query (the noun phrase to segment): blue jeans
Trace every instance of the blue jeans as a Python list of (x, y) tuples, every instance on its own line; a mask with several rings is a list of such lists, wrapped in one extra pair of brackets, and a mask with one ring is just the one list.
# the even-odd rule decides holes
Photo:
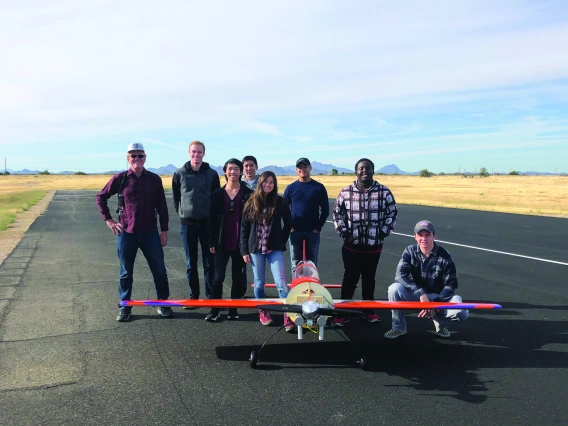
[(197, 263), (198, 263), (198, 246), (201, 245), (201, 251), (203, 270), (205, 285), (205, 295), (209, 300), (212, 292), (211, 288), (214, 274), (214, 256), (210, 251), (208, 246), (207, 229), (207, 221), (197, 224), (181, 225), (181, 235), (186, 258), (186, 275), (190, 290), (190, 297), (200, 298), (200, 288)]
[(260, 251), (256, 253), (250, 253), (250, 258), (254, 276), (254, 292), (255, 298), (264, 298), (265, 294), (264, 290), (266, 261), (269, 263), (280, 298), (285, 298), (288, 294), (289, 290), (287, 285), (286, 278), (285, 265), (283, 251), (276, 250), (266, 254), (261, 254)]
[(306, 260), (311, 260), (317, 267), (318, 259), (318, 254), (320, 243), (320, 233), (312, 232), (314, 231), (304, 232), (295, 230), (291, 232), (289, 239), (292, 273), (293, 273), (299, 261), (303, 260), (303, 241), (306, 240)]
[[(469, 315), (469, 311), (465, 309), (448, 309), (446, 310), (438, 310), (436, 314), (433, 316), (433, 320), (439, 323), (440, 327), (444, 328), (449, 326), (451, 322), (462, 322), (466, 321)], [(419, 301), (420, 297), (416, 295), (402, 284), (395, 282), (388, 287), (388, 301)], [(401, 330), (406, 328), (406, 322), (404, 310), (392, 310), (392, 328), (396, 330)], [(450, 300), (450, 302), (458, 303), (462, 303), (462, 298), (455, 294)], [(433, 300), (439, 295), (435, 294), (427, 294), (430, 300)]]
[(162, 248), (158, 230), (147, 233), (132, 233), (122, 232), (116, 236), (116, 240), (117, 252), (120, 263), (120, 274), (118, 290), (121, 301), (130, 300), (132, 292), (133, 275), (135, 259), (137, 254), (138, 248), (140, 248), (147, 261), (149, 267), (153, 276), (157, 297), (157, 299), (168, 299), (169, 295), (169, 287), (167, 274), (164, 261), (164, 253)]

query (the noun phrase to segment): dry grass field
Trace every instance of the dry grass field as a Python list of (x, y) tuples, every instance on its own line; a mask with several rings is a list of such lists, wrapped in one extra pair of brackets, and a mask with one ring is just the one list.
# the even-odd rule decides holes
[[(388, 186), (395, 196), (397, 203), (435, 206), (534, 215), (568, 217), (568, 177), (557, 176), (551, 177), (529, 176), (491, 176), (486, 178), (474, 177), (443, 176), (424, 178), (413, 176), (374, 176), (382, 183)], [(17, 192), (36, 190), (79, 190), (83, 189), (100, 190), (111, 177), (107, 175), (87, 175), (83, 176), (69, 175), (13, 175), (0, 177), (0, 195)], [(353, 181), (355, 176), (313, 176), (325, 185), (330, 197), (335, 197), (339, 190)], [(283, 192), (285, 186), (297, 178), (291, 176), (278, 177), (279, 191)], [(171, 188), (171, 176), (162, 176), (165, 189)]]

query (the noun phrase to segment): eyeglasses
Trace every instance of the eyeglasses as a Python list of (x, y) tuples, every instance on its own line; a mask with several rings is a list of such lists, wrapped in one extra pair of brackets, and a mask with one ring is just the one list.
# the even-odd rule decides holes
[(231, 200), (229, 206), (229, 213), (233, 213), (234, 211), (235, 205), (235, 201), (233, 200)]
[(139, 158), (141, 159), (145, 157), (145, 154), (130, 154), (130, 157), (133, 158)]

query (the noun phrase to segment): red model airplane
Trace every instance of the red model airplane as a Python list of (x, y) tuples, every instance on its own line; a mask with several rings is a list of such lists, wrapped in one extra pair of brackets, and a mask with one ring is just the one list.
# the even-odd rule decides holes
[[(333, 299), (330, 293), (320, 282), (319, 274), (315, 265), (310, 261), (301, 261), (295, 269), (289, 294), (285, 299), (205, 299), (165, 300), (133, 300), (120, 302), (120, 306), (158, 306), (181, 307), (210, 308), (238, 308), (263, 309), (273, 311), (286, 312), (297, 327), (298, 339), (303, 339), (304, 328), (317, 333), (320, 341), (324, 339), (324, 331), (327, 318), (331, 316), (361, 316), (361, 309), (403, 309), (410, 310), (437, 309), (498, 309), (502, 307), (498, 304), (480, 303), (422, 302), (360, 301)], [(258, 352), (252, 351), (249, 361), (252, 368), (256, 367), (259, 353), (266, 344), (268, 339), (262, 346)], [(359, 358), (357, 362), (360, 367), (365, 369), (367, 363), (364, 358)]]

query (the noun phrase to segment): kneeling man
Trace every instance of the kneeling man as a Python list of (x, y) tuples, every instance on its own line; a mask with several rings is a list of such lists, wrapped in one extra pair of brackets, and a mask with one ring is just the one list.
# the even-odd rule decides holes
[[(417, 223), (414, 229), (414, 236), (416, 243), (407, 247), (404, 251), (397, 267), (395, 282), (388, 289), (388, 301), (418, 301), (422, 302), (437, 301), (462, 303), (462, 298), (455, 294), (458, 285), (456, 268), (452, 256), (442, 247), (435, 243), (435, 230), (433, 224), (426, 219)], [(432, 318), (434, 323), (437, 335), (446, 338), (451, 336), (447, 328), (452, 321), (465, 321), (469, 314), (468, 310), (437, 310), (423, 309), (417, 317), (424, 318)], [(389, 339), (394, 339), (407, 333), (405, 316), (403, 310), (392, 310), (392, 329), (384, 335)]]

